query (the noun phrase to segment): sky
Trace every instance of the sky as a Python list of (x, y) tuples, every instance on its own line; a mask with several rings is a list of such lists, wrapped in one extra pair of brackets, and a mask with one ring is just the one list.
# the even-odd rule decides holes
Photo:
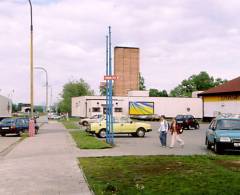
[[(146, 87), (169, 91), (192, 75), (205, 71), (215, 78), (219, 77), (230, 80), (239, 76), (240, 46), (240, 25), (239, 20), (240, 0), (170, 0), (120, 0), (32, 0), (33, 11), (34, 41), (34, 66), (42, 67), (48, 70), (51, 97), (49, 97), (51, 103), (59, 101), (63, 85), (69, 81), (83, 79), (98, 95), (99, 91), (99, 84), (103, 79), (105, 71), (105, 39), (109, 24), (112, 28), (112, 46), (127, 46), (140, 48), (140, 71), (145, 80)], [(0, 0), (0, 94), (11, 98), (16, 103), (30, 103), (30, 8), (27, 0)], [(45, 104), (45, 75), (43, 71), (35, 69), (34, 74), (34, 104)]]

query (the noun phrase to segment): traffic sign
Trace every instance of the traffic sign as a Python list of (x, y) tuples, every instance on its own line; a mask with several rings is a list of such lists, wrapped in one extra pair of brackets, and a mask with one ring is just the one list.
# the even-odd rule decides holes
[(107, 75), (109, 76), (104, 76), (104, 80), (117, 80), (119, 77), (115, 75)]

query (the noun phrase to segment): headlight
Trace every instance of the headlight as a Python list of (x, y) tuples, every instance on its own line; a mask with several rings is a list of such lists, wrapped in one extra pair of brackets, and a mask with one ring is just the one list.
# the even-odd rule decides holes
[(228, 137), (220, 137), (220, 142), (231, 142), (231, 139)]

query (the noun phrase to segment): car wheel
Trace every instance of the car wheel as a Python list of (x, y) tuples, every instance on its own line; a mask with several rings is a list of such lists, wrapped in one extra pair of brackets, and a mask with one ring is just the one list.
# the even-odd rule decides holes
[(5, 133), (1, 133), (1, 137), (2, 135), (3, 137), (7, 135)]
[(82, 124), (83, 126), (87, 126), (88, 124), (88, 122), (87, 121), (83, 121)]
[(138, 137), (144, 137), (145, 135), (145, 129), (143, 128), (139, 128), (136, 133)]
[(218, 154), (221, 154), (222, 153), (222, 149), (218, 143), (216, 141), (214, 144), (214, 152)]
[(98, 133), (98, 137), (102, 138), (106, 138), (106, 131), (107, 130), (103, 129), (99, 131), (101, 132)]

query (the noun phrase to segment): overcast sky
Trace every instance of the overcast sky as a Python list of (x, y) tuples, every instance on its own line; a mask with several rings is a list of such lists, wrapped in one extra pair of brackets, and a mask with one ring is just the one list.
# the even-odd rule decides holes
[[(230, 80), (239, 76), (240, 46), (240, 24), (239, 20), (240, 6), (240, 0), (127, 0), (32, 0), (33, 8), (34, 36), (34, 65), (47, 68), (49, 76), (49, 83), (52, 87), (53, 96), (52, 103), (58, 100), (63, 84), (71, 80), (84, 79), (97, 94), (100, 82), (103, 78), (105, 71), (105, 39), (108, 25), (112, 26), (112, 38), (113, 46), (131, 46), (140, 48), (140, 70), (144, 78), (147, 88), (165, 89), (169, 91), (179, 84), (182, 80), (187, 78), (193, 74), (197, 74), (201, 71), (206, 71), (212, 76)], [(14, 102), (29, 102), (30, 70), (29, 60), (30, 26), (30, 12), (28, 0), (0, 0), (0, 91), (1, 95), (12, 97)], [(35, 97), (34, 104), (43, 104), (45, 100), (45, 74), (39, 70), (35, 70)]]

